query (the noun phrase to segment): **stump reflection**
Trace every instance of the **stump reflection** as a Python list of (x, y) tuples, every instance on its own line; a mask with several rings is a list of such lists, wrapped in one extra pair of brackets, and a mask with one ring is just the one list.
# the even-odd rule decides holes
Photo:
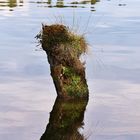
[(50, 117), (49, 122), (44, 133), (41, 137), (40, 140), (85, 140), (87, 139), (83, 137), (85, 136), (79, 132), (79, 128), (80, 128), (84, 125), (83, 121), (84, 117), (84, 113), (88, 102), (88, 98), (84, 99), (76, 99), (66, 100), (57, 97), (57, 98), (53, 107), (53, 109), (50, 114)]

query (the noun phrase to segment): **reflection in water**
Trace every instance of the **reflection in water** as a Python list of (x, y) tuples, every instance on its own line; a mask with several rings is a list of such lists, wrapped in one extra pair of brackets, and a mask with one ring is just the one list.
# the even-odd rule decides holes
[(96, 4), (96, 2), (100, 2), (100, 0), (91, 0), (91, 11), (96, 11), (94, 6), (92, 6)]
[(20, 1), (16, 0), (8, 0), (6, 1), (0, 1), (0, 7), (9, 7), (11, 11), (12, 10), (14, 10), (12, 9), (18, 6), (23, 6), (23, 2), (24, 4), (23, 0), (18, 0)]
[(48, 0), (48, 2), (46, 3), (51, 4), (52, 2), (52, 0)]
[(53, 107), (53, 109), (50, 114), (50, 117), (48, 125), (47, 125), (45, 133), (44, 133), (40, 139), (41, 140), (85, 140), (84, 135), (79, 132), (79, 129), (84, 125), (83, 121), (84, 117), (84, 113), (88, 102), (88, 98), (84, 99), (76, 99), (66, 100), (58, 98), (57, 98)]
[[(44, 7), (48, 7), (51, 8), (55, 7), (64, 8), (70, 7), (75, 8), (85, 8), (86, 6), (86, 4), (91, 4), (91, 11), (95, 11), (95, 7), (92, 5), (95, 5), (97, 1), (98, 3), (100, 0), (83, 1), (78, 2), (76, 1), (69, 3), (70, 2), (65, 2), (65, 0), (58, 0), (54, 3), (53, 4), (52, 0), (43, 1), (39, 0), (37, 1), (29, 1), (29, 3), (43, 4)], [(5, 1), (0, 1), (0, 7), (9, 7), (11, 11), (12, 10), (14, 10), (12, 9), (18, 6), (23, 6), (23, 2), (24, 4), (23, 0), (3, 0)]]
[(100, 2), (100, 0), (91, 0), (91, 4), (94, 5), (92, 4), (96, 4), (96, 2)]
[(25, 2), (23, 0), (19, 0), (20, 5), (18, 6), (24, 6), (22, 4)]
[(57, 0), (56, 7), (64, 7), (64, 1), (62, 0)]
[(39, 0), (40, 1), (29, 1), (29, 3), (34, 3), (39, 4), (44, 7), (54, 8), (55, 7), (62, 8), (66, 8), (70, 7), (75, 8), (86, 8), (86, 4), (88, 7), (90, 3), (91, 5), (91, 11), (95, 11), (95, 7), (93, 7), (94, 4), (95, 6), (96, 2), (100, 2), (100, 0), (96, 0), (86, 1), (85, 0), (81, 1), (78, 2), (78, 1), (69, 2), (64, 0), (57, 0), (56, 2), (52, 2), (52, 0), (48, 0), (47, 2)]
[(8, 7), (12, 8), (17, 6), (17, 0), (8, 0)]

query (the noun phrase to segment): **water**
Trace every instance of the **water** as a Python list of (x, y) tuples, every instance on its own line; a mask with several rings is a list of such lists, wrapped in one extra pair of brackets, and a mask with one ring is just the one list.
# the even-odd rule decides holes
[(62, 1), (57, 2), (55, 1), (26, 0), (22, 1), (11, 0), (1, 0), (0, 3), (0, 140), (39, 140), (42, 135), (45, 131), (46, 127), (49, 122), (50, 113), (53, 107), (56, 97), (56, 93), (50, 74), (49, 66), (46, 58), (46, 54), (38, 47), (34, 36), (40, 31), (42, 23), (49, 23), (62, 22), (70, 26), (76, 31), (80, 33), (85, 33), (89, 46), (89, 51), (86, 57), (86, 66), (87, 80), (89, 87), (90, 96), (84, 116), (84, 125), (79, 130), (85, 137), (88, 136), (88, 140), (140, 140), (140, 54), (140, 44), (139, 40), (140, 32), (140, 0), (103, 0), (99, 1), (94, 4), (89, 3), (85, 4), (69, 4), (73, 1), (65, 0), (62, 5)]

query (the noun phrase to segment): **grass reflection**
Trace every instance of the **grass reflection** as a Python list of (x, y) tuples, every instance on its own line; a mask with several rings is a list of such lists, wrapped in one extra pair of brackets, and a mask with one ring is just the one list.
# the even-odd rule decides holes
[[(39, 4), (43, 7), (54, 8), (58, 7), (56, 8), (70, 8), (68, 7), (75, 8), (86, 8), (86, 4), (87, 6), (91, 5), (91, 10), (93, 6), (94, 5), (98, 2), (100, 2), (100, 0), (88, 0), (74, 1), (71, 2), (63, 0), (59, 0), (55, 1), (55, 2), (51, 0), (45, 1), (40, 1), (42, 0), (35, 1), (32, 0), (28, 2), (31, 3)], [(96, 10), (92, 10), (90, 11), (94, 11)]]
[(97, 3), (95, 2), (100, 2), (100, 0), (91, 0), (91, 4), (93, 5)]
[(64, 7), (64, 0), (57, 0), (56, 7)]
[(5, 1), (0, 1), (0, 7), (3, 8), (10, 8), (8, 9), (12, 11), (15, 7), (19, 6), (23, 6), (24, 1), (22, 0), (3, 0)]
[[(41, 1), (43, 0), (30, 0), (28, 1), (27, 2), (27, 3), (38, 4), (39, 4), (43, 7), (52, 8), (58, 7), (59, 8), (69, 8), (67, 7), (76, 8), (86, 8), (86, 5), (89, 5), (87, 6), (91, 5), (91, 11), (95, 11), (93, 5), (95, 5), (97, 1), (98, 2), (101, 0), (88, 0), (74, 1), (70, 2), (65, 0), (56, 0), (55, 2), (51, 0), (43, 1), (45, 0)], [(10, 8), (11, 11), (13, 11), (15, 7), (22, 6), (23, 6), (24, 1), (22, 0), (4, 0), (0, 1), (0, 9), (4, 9), (2, 8), (3, 6), (5, 10), (5, 6), (7, 8)]]

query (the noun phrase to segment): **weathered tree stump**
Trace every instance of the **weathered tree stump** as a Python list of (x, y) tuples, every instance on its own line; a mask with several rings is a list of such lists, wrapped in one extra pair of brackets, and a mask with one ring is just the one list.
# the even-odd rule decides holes
[(43, 50), (47, 53), (48, 61), (50, 65), (51, 75), (56, 88), (57, 94), (59, 97), (66, 98), (78, 98), (76, 97), (84, 98), (88, 97), (88, 87), (86, 82), (85, 73), (85, 69), (84, 65), (80, 60), (80, 56), (84, 53), (85, 53), (87, 48), (87, 44), (83, 36), (78, 35), (69, 31), (69, 28), (63, 25), (57, 24), (53, 24), (55, 25), (49, 25), (51, 26), (46, 25), (42, 27), (42, 32), (40, 36), (41, 41)]

